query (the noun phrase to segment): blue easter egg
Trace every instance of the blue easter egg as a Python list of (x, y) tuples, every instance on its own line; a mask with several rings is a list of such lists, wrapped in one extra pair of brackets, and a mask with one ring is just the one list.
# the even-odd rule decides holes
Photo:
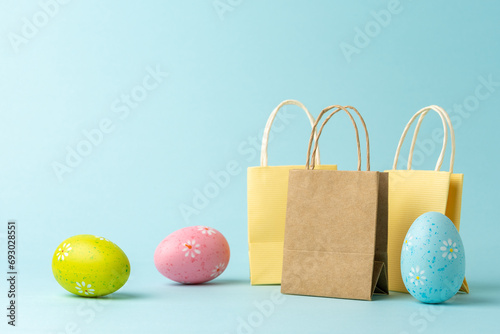
[(465, 276), (465, 254), (462, 241), (457, 230), (449, 218), (439, 212), (429, 212), (422, 215), (415, 220), (406, 235), (401, 252), (401, 274), (406, 288), (412, 296), (424, 303), (441, 303), (453, 297), (460, 288)]

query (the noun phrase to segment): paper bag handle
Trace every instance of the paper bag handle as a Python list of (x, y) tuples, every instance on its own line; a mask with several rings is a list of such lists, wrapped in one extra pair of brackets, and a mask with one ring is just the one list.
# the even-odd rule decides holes
[[(269, 136), (272, 125), (277, 113), (283, 106), (288, 105), (295, 105), (303, 109), (310, 122), (311, 126), (313, 126), (315, 122), (314, 117), (310, 113), (306, 107), (300, 102), (296, 100), (284, 100), (273, 110), (268, 119), (265, 127), (262, 140), (261, 153), (261, 166), (268, 166), (268, 151), (267, 153), (268, 146)], [(320, 156), (319, 151), (315, 155), (315, 160), (316, 164), (320, 165)], [(316, 132), (314, 132), (315, 137), (316, 139)]]
[[(447, 112), (442, 108), (436, 105), (433, 105), (429, 107), (434, 109), (433, 110), (437, 111), (443, 115), (449, 128), (451, 139), (451, 145), (450, 168), (450, 172), (453, 172), (455, 153), (455, 136), (454, 129), (451, 122), (450, 118)], [(420, 117), (417, 123), (411, 145), (409, 158), (408, 161), (408, 169), (411, 169), (412, 160), (413, 156), (413, 152), (420, 127), (421, 123), (427, 112), (424, 112)], [(445, 152), (443, 148), (440, 155), (440, 163), (437, 170), (440, 170), (444, 158)]]
[(455, 155), (455, 133), (450, 118), (446, 111), (440, 107), (435, 105), (431, 105), (420, 110), (411, 118), (405, 128), (398, 144), (393, 165), (393, 170), (397, 169), (397, 164), (401, 148), (403, 144), (406, 135), (417, 116), (420, 116), (415, 129), (411, 145), (407, 167), (410, 171), (412, 162), (414, 148), (421, 123), (426, 114), (431, 110), (436, 111), (442, 120), (443, 128), (443, 135), (444, 135), (442, 148), (434, 171), (440, 171), (443, 162), (447, 144), (448, 132), (448, 127), (450, 128), (450, 132), (452, 144), (451, 143), (452, 148), (450, 160), (450, 172), (453, 172), (454, 159)]
[[(346, 106), (332, 105), (322, 110), (315, 123), (310, 137), (307, 155), (306, 169), (309, 169), (310, 156), (310, 152), (312, 144), (314, 132), (319, 122), (323, 115), (332, 109), (337, 108), (326, 118), (321, 127), (315, 139), (315, 143), (314, 147), (313, 154), (314, 155), (318, 147), (318, 141), (324, 127), (331, 117), (335, 114), (341, 110), (343, 110), (347, 113), (351, 120), (355, 129), (357, 146), (358, 162), (357, 170), (360, 171), (361, 169), (361, 154), (359, 136), (358, 128), (356, 123), (350, 112), (346, 109), (350, 109), (356, 112), (360, 119), (365, 130), (366, 141), (367, 155), (367, 172), (370, 168), (369, 138), (367, 128), (363, 118), (357, 109), (351, 106)], [(313, 160), (311, 167), (311, 169), (314, 169), (315, 165)]]

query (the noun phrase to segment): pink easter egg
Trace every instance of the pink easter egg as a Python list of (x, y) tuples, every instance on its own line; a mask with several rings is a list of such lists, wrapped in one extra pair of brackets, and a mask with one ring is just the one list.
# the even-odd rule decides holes
[(226, 238), (218, 231), (213, 228), (205, 226), (192, 226), (183, 228), (174, 232), (165, 238), (157, 247), (154, 256), (155, 265), (157, 269), (161, 274), (170, 279), (177, 282), (187, 284), (197, 284), (206, 282), (216, 278), (226, 269), (230, 258), (230, 249)]

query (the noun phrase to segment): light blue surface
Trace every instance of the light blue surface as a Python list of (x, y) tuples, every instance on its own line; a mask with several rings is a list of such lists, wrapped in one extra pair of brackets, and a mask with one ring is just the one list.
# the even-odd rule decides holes
[[(0, 153), (0, 213), (2, 246), (5, 242), (7, 219), (17, 219), (19, 243), (18, 327), (8, 333), (72, 333), (72, 322), (81, 333), (148, 332), (191, 332), (238, 333), (239, 319), (256, 325), (245, 331), (257, 333), (351, 332), (426, 333), (492, 332), (500, 310), (500, 291), (498, 257), (498, 127), (500, 123), (499, 3), (463, 1), (447, 2), (402, 0), (397, 7), (389, 1), (250, 1), (234, 0), (125, 2), (121, 1), (72, 1), (43, 10), (38, 1), (5, 1), (0, 4)], [(273, 310), (259, 320), (257, 304), (275, 299), (279, 287), (249, 287), (246, 218), (246, 167), (258, 165), (259, 141), (269, 113), (280, 101), (290, 98), (303, 102), (315, 116), (329, 104), (350, 104), (362, 111), (371, 135), (372, 170), (390, 170), (399, 138), (407, 121), (418, 109), (434, 103), (445, 108), (453, 119), (457, 140), (455, 171), (465, 174), (461, 234), (467, 253), (466, 275), (472, 291), (440, 306), (424, 305), (408, 295), (395, 293), (369, 302), (280, 295)], [(50, 261), (56, 246), (69, 236), (87, 233), (105, 236), (123, 249), (131, 261), (131, 280), (107, 301), (84, 300), (68, 295), (51, 276)], [(230, 242), (232, 257), (226, 272), (211, 285), (187, 287), (168, 282), (153, 266), (153, 253), (160, 240), (182, 226), (210, 225), (222, 232)], [(290, 106), (275, 130), (269, 149), (269, 164), (305, 164), (309, 126), (301, 111)], [(321, 141), (322, 162), (338, 164), (340, 169), (356, 168), (354, 133), (346, 116), (339, 116), (325, 131)], [(441, 126), (437, 115), (429, 115), (422, 127), (413, 167), (433, 169), (441, 142), (431, 132)], [(222, 170), (231, 176), (207, 197), (199, 198)], [(0, 290), (3, 297), (8, 287), (3, 279)], [(83, 152), (84, 157), (75, 157), (74, 150)], [(2, 334), (7, 326), (2, 315)]]
[(412, 296), (425, 303), (440, 303), (450, 299), (459, 291), (465, 276), (466, 258), (464, 246), (457, 230), (449, 218), (439, 212), (428, 212), (420, 216), (414, 221), (405, 237), (401, 253), (401, 274), (405, 287)]

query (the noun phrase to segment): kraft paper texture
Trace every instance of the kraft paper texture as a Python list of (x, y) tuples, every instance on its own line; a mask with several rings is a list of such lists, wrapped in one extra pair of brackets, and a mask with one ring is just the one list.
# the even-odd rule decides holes
[(282, 293), (330, 297), (371, 300), (373, 293), (388, 294), (387, 263), (387, 174), (375, 172), (303, 170), (290, 170), (284, 249), (282, 288)]

